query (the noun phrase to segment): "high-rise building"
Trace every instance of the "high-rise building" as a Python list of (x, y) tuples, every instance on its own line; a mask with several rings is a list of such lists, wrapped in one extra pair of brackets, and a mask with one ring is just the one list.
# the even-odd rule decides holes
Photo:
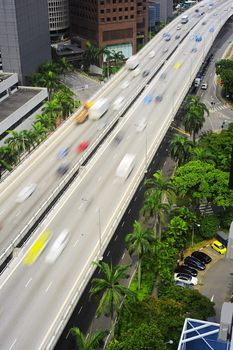
[(36, 71), (38, 66), (51, 58), (48, 18), (48, 0), (0, 0), (0, 47), (3, 71), (18, 73), (21, 84), (25, 82), (25, 77)]
[(132, 53), (136, 53), (137, 47), (137, 43), (143, 42), (147, 42), (148, 38), (148, 0), (80, 0), (70, 0), (70, 23), (71, 35), (75, 36), (79, 38), (83, 46), (86, 40), (89, 40), (95, 43), (99, 46), (106, 46), (117, 51), (122, 51), (125, 57), (130, 57)]
[(48, 0), (49, 25), (50, 32), (51, 38), (53, 37), (58, 38), (67, 33), (69, 28), (69, 1), (67, 0)]
[(149, 0), (149, 6), (148, 4), (149, 12), (149, 26), (153, 28), (156, 22), (164, 21), (166, 24), (168, 17), (172, 17), (173, 11), (173, 0)]

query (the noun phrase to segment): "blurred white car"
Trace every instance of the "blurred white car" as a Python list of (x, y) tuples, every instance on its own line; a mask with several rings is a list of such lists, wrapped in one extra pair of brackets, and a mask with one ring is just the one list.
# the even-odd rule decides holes
[(155, 51), (152, 50), (149, 54), (148, 53), (149, 58), (153, 58), (155, 55)]
[(135, 125), (137, 132), (141, 132), (146, 128), (147, 124), (147, 120), (146, 118), (142, 118), (141, 120), (136, 123), (135, 124)]
[(114, 101), (113, 106), (113, 110), (118, 110), (122, 107), (124, 99), (124, 97), (120, 96)]
[(68, 229), (64, 229), (59, 235), (52, 245), (45, 259), (46, 262), (49, 263), (54, 263), (59, 256), (65, 248), (68, 243), (70, 236), (69, 231)]
[(174, 279), (177, 283), (177, 281), (182, 282), (189, 285), (197, 285), (198, 281), (197, 277), (194, 277), (188, 274), (182, 273), (175, 273), (174, 275)]
[(133, 70), (133, 75), (134, 77), (138, 76), (141, 72), (141, 69), (139, 68), (137, 68)]
[(121, 89), (126, 89), (129, 85), (130, 84), (129, 81), (124, 81), (122, 85), (121, 84)]
[(37, 184), (35, 183), (31, 183), (31, 184), (24, 187), (18, 194), (16, 200), (17, 203), (21, 203), (23, 202), (31, 196), (35, 190), (37, 186)]

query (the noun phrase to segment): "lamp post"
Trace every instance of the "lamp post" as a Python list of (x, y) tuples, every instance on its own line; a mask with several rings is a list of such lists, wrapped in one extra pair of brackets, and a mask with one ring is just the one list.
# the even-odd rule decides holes
[(193, 225), (192, 234), (192, 246), (193, 248), (194, 240), (194, 229), (195, 225), (194, 227), (195, 224), (197, 227), (200, 227), (200, 224), (198, 224), (194, 223)]

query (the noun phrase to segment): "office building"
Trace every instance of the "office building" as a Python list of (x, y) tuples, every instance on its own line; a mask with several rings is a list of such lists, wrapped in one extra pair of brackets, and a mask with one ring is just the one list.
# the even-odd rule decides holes
[(67, 34), (69, 29), (69, 1), (67, 0), (48, 0), (48, 5), (49, 23), (49, 27), (51, 38), (52, 39), (58, 39), (63, 37), (63, 35)]
[(2, 65), (3, 71), (17, 73), (21, 83), (25, 82), (27, 76), (35, 72), (39, 66), (46, 61), (51, 59), (50, 40), (49, 36), (48, 15), (48, 0), (0, 0), (0, 46)]
[(148, 8), (149, 10), (149, 27), (152, 28), (156, 25), (154, 24), (162, 21), (166, 23), (168, 18), (168, 17), (172, 17), (173, 11), (173, 0), (149, 0)]
[(148, 39), (148, 0), (98, 0), (70, 0), (70, 23), (71, 35), (76, 37), (81, 42), (81, 46), (85, 48), (85, 41), (89, 40), (102, 47), (106, 46), (117, 51), (122, 51), (125, 57), (128, 57), (137, 52), (137, 43), (146, 43)]

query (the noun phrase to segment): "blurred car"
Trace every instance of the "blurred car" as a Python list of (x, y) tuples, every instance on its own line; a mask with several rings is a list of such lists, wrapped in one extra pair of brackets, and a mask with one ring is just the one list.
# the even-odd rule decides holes
[(191, 53), (196, 53), (197, 52), (197, 48), (192, 48), (191, 51)]
[(165, 37), (170, 35), (170, 33), (166, 32), (164, 33), (163, 34), (163, 38), (165, 38)]
[(120, 96), (113, 102), (113, 110), (118, 110), (122, 107), (124, 99), (124, 97)]
[(161, 102), (162, 100), (162, 96), (161, 95), (157, 95), (155, 98), (156, 103), (157, 102)]
[(181, 30), (182, 26), (181, 25), (177, 25), (177, 30)]
[(173, 67), (175, 68), (173, 69), (179, 69), (182, 65), (182, 63), (180, 62), (176, 62)]
[(180, 287), (185, 288), (193, 289), (193, 286), (191, 284), (187, 284), (183, 282), (177, 281), (176, 281), (175, 285)]
[(107, 125), (107, 121), (105, 120), (100, 120), (97, 124), (97, 130), (100, 131), (104, 129)]
[(198, 270), (202, 270), (201, 271), (205, 270), (205, 264), (204, 264), (199, 260), (194, 257), (189, 256), (184, 259), (184, 264)]
[(190, 255), (193, 256), (198, 259), (202, 262), (206, 264), (210, 263), (212, 260), (210, 256), (203, 252), (199, 251), (195, 251)]
[(141, 72), (141, 69), (139, 68), (137, 68), (133, 70), (133, 75), (134, 77), (138, 76)]
[(222, 243), (217, 240), (215, 240), (211, 245), (211, 246), (214, 250), (220, 254), (226, 254), (227, 249)]
[(207, 83), (203, 83), (201, 86), (202, 91), (203, 90), (207, 90), (208, 86), (208, 84)]
[(179, 39), (180, 38), (180, 34), (176, 34), (175, 39)]
[(153, 58), (155, 55), (155, 51), (152, 50), (149, 54), (148, 53), (149, 58)]
[(166, 36), (164, 36), (164, 40), (166, 41), (170, 41), (171, 40), (171, 36), (168, 32)]
[(198, 281), (198, 279), (197, 278), (187, 274), (183, 273), (175, 273), (174, 276), (174, 280), (177, 281), (185, 283), (191, 285), (197, 285)]
[(67, 147), (63, 147), (65, 148), (61, 148), (58, 152), (57, 155), (58, 159), (62, 159), (67, 156), (69, 152), (69, 148)]
[(143, 118), (136, 123), (135, 124), (135, 125), (137, 132), (142, 132), (145, 128), (147, 125), (147, 120), (145, 117)]
[(142, 76), (144, 77), (148, 76), (150, 72), (148, 71), (150, 70), (145, 70), (144, 72), (143, 70)]
[(46, 262), (49, 263), (54, 263), (59, 256), (65, 248), (68, 243), (70, 236), (68, 228), (61, 231), (61, 232), (52, 245), (45, 259)]
[(31, 196), (34, 192), (37, 186), (37, 184), (36, 183), (32, 183), (28, 185), (23, 188), (18, 194), (16, 198), (16, 202), (18, 203), (22, 203)]
[(144, 104), (150, 104), (152, 101), (152, 96), (148, 95), (146, 97), (145, 95), (144, 101), (143, 99)]
[(162, 53), (164, 53), (168, 52), (168, 47), (164, 47), (162, 50)]
[(25, 257), (23, 261), (24, 264), (27, 265), (31, 265), (36, 261), (47, 245), (52, 235), (52, 231), (50, 230), (46, 230), (40, 235), (31, 247)]
[(119, 134), (115, 136), (113, 140), (115, 142), (113, 143), (119, 144), (121, 142), (122, 138), (123, 138), (121, 134)]
[(198, 271), (196, 269), (189, 267), (185, 265), (180, 265), (176, 267), (175, 272), (180, 273), (185, 273), (189, 274), (194, 277), (196, 277), (198, 275)]
[(206, 25), (207, 23), (208, 22), (204, 21), (203, 20), (202, 25)]
[(129, 81), (124, 81), (126, 82), (123, 82), (122, 86), (121, 84), (121, 89), (125, 89), (130, 85)]
[(89, 141), (83, 141), (77, 146), (76, 151), (77, 153), (81, 153), (88, 148), (88, 147), (90, 143)]
[(64, 163), (66, 164), (61, 164), (57, 169), (57, 173), (62, 176), (68, 171), (70, 166), (68, 165), (70, 164)]

